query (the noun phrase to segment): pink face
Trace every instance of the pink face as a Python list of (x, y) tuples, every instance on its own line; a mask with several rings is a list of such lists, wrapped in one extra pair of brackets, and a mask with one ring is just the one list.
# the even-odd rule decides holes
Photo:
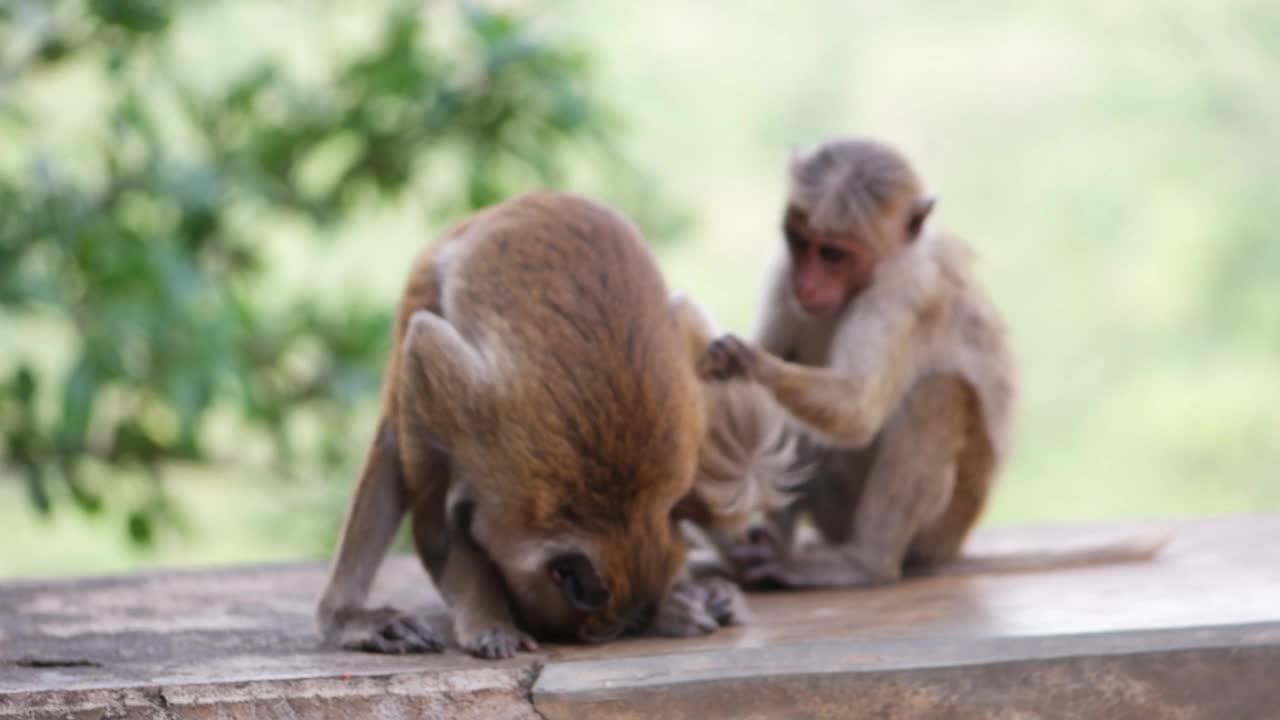
[(784, 232), (791, 260), (792, 288), (798, 302), (806, 313), (816, 316), (828, 316), (841, 310), (851, 297), (869, 284), (875, 265), (875, 259), (871, 249), (854, 235), (845, 233), (824, 233), (812, 229), (801, 212), (789, 209), (784, 225)]

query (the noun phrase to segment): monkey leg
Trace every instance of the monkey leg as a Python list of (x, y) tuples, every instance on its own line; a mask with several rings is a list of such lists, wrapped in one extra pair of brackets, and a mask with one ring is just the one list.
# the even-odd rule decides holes
[(888, 422), (877, 440), (878, 445), (857, 504), (851, 508), (853, 534), (845, 543), (822, 543), (798, 548), (786, 555), (757, 555), (744, 574), (747, 582), (797, 587), (876, 585), (896, 581), (902, 576), (904, 562), (915, 541), (928, 528), (935, 526), (950, 504), (957, 477), (958, 460), (966, 439), (970, 391), (961, 379), (948, 376), (928, 376), (917, 383)]
[(345, 649), (387, 653), (433, 652), (443, 647), (421, 619), (387, 607), (368, 609), (363, 606), (373, 580), (404, 513), (405, 493), (398, 467), (396, 434), (384, 417), (369, 450), (348, 513), (328, 582), (318, 607), (318, 620), (325, 642)]
[(451, 612), (455, 637), (463, 650), (479, 657), (502, 658), (513, 656), (519, 649), (536, 650), (536, 642), (515, 626), (499, 572), (470, 536), (471, 501), (458, 502), (454, 517), (448, 517), (449, 494), (453, 485), (446, 448), (469, 424), (469, 414), (475, 412), (485, 387), (482, 364), (476, 352), (443, 317), (420, 310), (411, 317), (405, 340), (404, 368), (399, 385), (399, 423), (405, 436), (400, 448), (405, 484), (412, 498), (412, 532), (416, 550)]
[(806, 513), (811, 517), (818, 534), (827, 545), (847, 544), (853, 536), (852, 511), (860, 501), (863, 489), (878, 448), (878, 442), (869, 446), (856, 450), (840, 450), (808, 448), (804, 452), (811, 457), (806, 461), (805, 480), (799, 487), (800, 494), (793, 503), (783, 508), (766, 512), (764, 522), (749, 529), (746, 544), (730, 548), (725, 555), (733, 560), (740, 579), (746, 583), (745, 570), (765, 560), (789, 556), (796, 547), (797, 524), (800, 515)]
[[(520, 650), (536, 651), (538, 645), (529, 635), (518, 629), (513, 617), (499, 572), (481, 548), (470, 538), (469, 529), (470, 504), (463, 501), (450, 530), (442, 531), (441, 519), (433, 513), (414, 514), (413, 532), (416, 548), (426, 562), (441, 593), (451, 611), (455, 637), (462, 650), (478, 657), (494, 659), (512, 657)], [(448, 538), (442, 547), (441, 536)]]
[(985, 432), (976, 398), (971, 397), (965, 441), (957, 461), (955, 486), (946, 509), (938, 519), (925, 527), (912, 543), (907, 560), (908, 565), (936, 565), (956, 559), (961, 553), (965, 541), (984, 510), (995, 476), (997, 467), (994, 450)]

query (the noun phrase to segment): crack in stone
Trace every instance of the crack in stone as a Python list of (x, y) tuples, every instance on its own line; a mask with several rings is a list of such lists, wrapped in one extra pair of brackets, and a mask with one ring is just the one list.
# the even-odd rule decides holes
[(13, 664), (19, 667), (42, 669), (57, 668), (102, 667), (101, 663), (86, 659), (76, 658), (53, 658), (26, 657), (17, 659)]
[(150, 702), (161, 714), (161, 716), (167, 720), (174, 720), (175, 717), (163, 688), (157, 688), (144, 692), (144, 694)]
[(535, 660), (525, 673), (523, 673), (519, 681), (519, 685), (525, 699), (535, 716), (544, 720), (548, 720), (539, 709), (534, 698), (534, 689), (540, 676), (546, 665), (546, 661), (542, 660)]

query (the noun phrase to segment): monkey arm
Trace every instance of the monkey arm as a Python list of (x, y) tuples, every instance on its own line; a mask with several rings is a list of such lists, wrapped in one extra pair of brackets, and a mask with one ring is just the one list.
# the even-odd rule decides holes
[(326, 643), (347, 649), (398, 654), (409, 652), (438, 652), (444, 646), (422, 618), (388, 607), (368, 609), (364, 605), (368, 591), (406, 508), (405, 490), (397, 459), (398, 443), (389, 418), (384, 416), (369, 450), (347, 515), (328, 583), (318, 606), (317, 618)]
[(910, 318), (894, 318), (891, 313), (869, 314), (865, 317), (851, 317), (835, 340), (831, 368), (811, 367), (788, 362), (757, 348), (751, 361), (751, 377), (771, 391), (777, 401), (795, 418), (839, 446), (853, 448), (863, 447), (872, 441), (917, 374), (917, 358), (922, 342)]
[(497, 569), (489, 559), (470, 539), (455, 531), (452, 536), (440, 584), (440, 590), (452, 613), (455, 636), (460, 646), (471, 654), (488, 658), (510, 657), (520, 650), (535, 651), (538, 646), (532, 637), (518, 629), (514, 621)]

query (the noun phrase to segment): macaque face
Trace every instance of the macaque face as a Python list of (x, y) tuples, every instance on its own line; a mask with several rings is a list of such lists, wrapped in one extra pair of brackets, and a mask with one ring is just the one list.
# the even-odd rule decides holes
[(843, 232), (820, 232), (811, 227), (803, 213), (789, 208), (783, 228), (791, 263), (791, 284), (797, 301), (805, 313), (820, 317), (830, 316), (840, 311), (853, 296), (869, 284), (875, 265), (875, 257), (870, 247), (853, 233)]
[(513, 563), (511, 554), (498, 563), (522, 625), (537, 638), (551, 640), (575, 639), (591, 643), (607, 641), (629, 632), (642, 630), (671, 586), (684, 561), (683, 544), (669, 528), (652, 526), (632, 537), (583, 542), (581, 552), (559, 543), (546, 543), (544, 552), (536, 551)]
[(660, 503), (645, 516), (635, 515), (598, 535), (549, 525), (536, 531), (517, 531), (507, 525), (498, 530), (495, 516), (478, 509), (468, 529), (471, 537), (496, 564), (521, 627), (540, 640), (609, 641), (627, 632), (642, 629), (684, 565), (684, 542), (676, 527), (673, 503)]

